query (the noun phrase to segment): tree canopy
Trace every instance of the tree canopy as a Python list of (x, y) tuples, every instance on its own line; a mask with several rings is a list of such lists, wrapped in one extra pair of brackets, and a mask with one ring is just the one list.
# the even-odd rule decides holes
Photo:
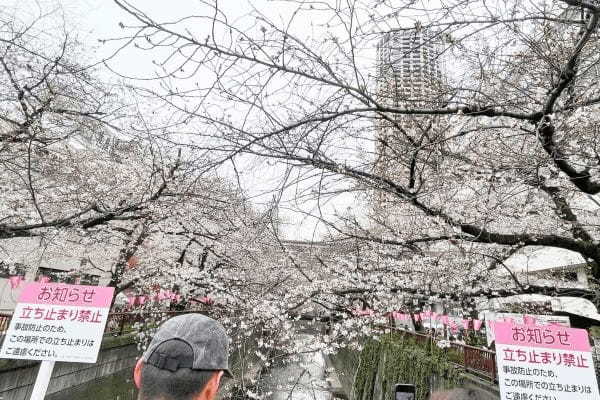
[[(37, 24), (49, 15), (27, 22), (0, 13), (0, 188), (0, 246), (34, 237), (65, 252), (76, 244), (86, 254), (104, 254), (101, 269), (111, 274), (110, 284), (120, 291), (143, 293), (161, 288), (178, 291), (187, 300), (209, 296), (214, 310), (230, 325), (264, 327), (281, 333), (270, 346), (290, 340), (292, 319), (317, 320), (333, 324), (321, 347), (368, 332), (371, 319), (356, 317), (355, 308), (378, 310), (377, 319), (394, 310), (412, 310), (441, 299), (461, 306), (466, 316), (473, 313), (476, 299), (521, 294), (573, 295), (598, 302), (595, 289), (600, 273), (599, 223), (600, 161), (597, 150), (599, 51), (597, 37), (600, 8), (595, 2), (572, 0), (538, 0), (417, 2), (413, 0), (279, 1), (277, 12), (263, 7), (246, 13), (214, 1), (200, 1), (178, 20), (163, 20), (126, 0), (114, 0), (123, 12), (120, 37), (101, 39), (104, 46), (116, 45), (115, 56), (133, 49), (154, 58), (152, 75), (131, 78), (109, 59), (84, 64), (81, 55), (88, 51), (71, 31), (49, 36)], [(526, 282), (507, 265), (509, 259), (533, 248), (551, 248), (577, 253), (593, 281), (590, 289), (567, 280)], [(286, 197), (301, 214), (319, 220), (328, 232), (306, 258), (281, 236), (277, 212)], [(257, 185), (274, 198), (265, 208), (253, 204), (248, 188)], [(351, 200), (348, 208), (331, 208), (341, 196)], [(281, 174), (278, 183), (267, 187), (266, 175)]]
[[(153, 54), (166, 90), (146, 90), (182, 120), (198, 127), (197, 141), (180, 144), (199, 149), (209, 148), (224, 159), (247, 153), (298, 170), (297, 187), (315, 182), (299, 192), (299, 203), (311, 200), (322, 206), (341, 193), (353, 193), (362, 205), (335, 215), (321, 213), (319, 206), (303, 211), (319, 218), (336, 238), (357, 240), (435, 256), (439, 261), (428, 265), (431, 273), (474, 271), (459, 287), (497, 278), (490, 270), (502, 267), (505, 259), (527, 247), (542, 246), (577, 252), (589, 266), (592, 277), (600, 277), (597, 219), (598, 168), (596, 122), (598, 95), (596, 82), (598, 62), (597, 30), (600, 7), (592, 2), (573, 0), (519, 0), (490, 3), (485, 1), (420, 2), (404, 0), (329, 2), (280, 1), (281, 17), (258, 8), (242, 18), (214, 2), (200, 2), (195, 12), (177, 21), (164, 21), (125, 1), (115, 0), (135, 21), (123, 26), (128, 43)], [(404, 57), (411, 57), (429, 44), (429, 59), (424, 65), (438, 65), (442, 72), (437, 81), (411, 92), (398, 83)], [(398, 48), (399, 59), (391, 62), (391, 73), (381, 65), (382, 37), (415, 37)], [(515, 292), (528, 290), (525, 285), (513, 281)], [(290, 177), (276, 190), (295, 184)]]

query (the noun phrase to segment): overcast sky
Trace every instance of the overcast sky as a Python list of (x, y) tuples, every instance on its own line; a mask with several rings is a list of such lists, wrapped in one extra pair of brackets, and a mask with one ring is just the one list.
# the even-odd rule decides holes
[[(39, 3), (44, 10), (59, 8), (64, 13), (68, 31), (76, 32), (88, 49), (95, 49), (94, 53), (90, 52), (90, 59), (81, 61), (89, 63), (105, 59), (112, 55), (117, 47), (117, 43), (102, 43), (98, 40), (123, 36), (124, 32), (119, 23), (132, 24), (136, 22), (112, 0), (14, 0), (0, 0), (21, 14), (28, 9), (32, 15), (36, 14)], [(305, 212), (316, 212), (316, 203), (312, 202), (298, 204), (291, 201), (294, 197), (295, 188), (291, 188), (284, 194), (280, 214), (288, 223), (283, 229), (284, 235), (290, 239), (319, 240), (325, 231), (324, 227), (316, 225), (314, 220), (301, 213), (292, 212), (287, 208), (303, 207)], [(243, 188), (256, 204), (261, 205), (271, 200), (274, 196), (270, 189), (277, 184), (284, 170), (263, 162), (260, 166), (242, 172)], [(240, 20), (255, 8), (274, 20), (287, 20), (294, 8), (283, 3), (266, 0), (224, 0), (219, 2), (219, 7), (226, 13), (229, 20), (241, 24), (249, 22)], [(151, 60), (157, 56), (131, 47), (122, 51), (107, 61), (107, 65), (116, 72), (124, 76), (135, 78), (152, 77), (155, 67)], [(198, 2), (190, 0), (132, 0), (131, 3), (159, 21), (177, 20), (182, 17), (198, 13)], [(331, 214), (335, 211), (342, 212), (349, 206), (355, 206), (352, 195), (346, 195), (321, 206), (325, 214)], [(311, 34), (310, 28), (303, 29), (316, 21), (309, 21), (300, 17), (295, 22), (302, 33)], [(194, 33), (202, 32), (203, 26), (193, 26)], [(232, 178), (231, 170), (220, 171)], [(117, 75), (106, 75), (110, 79), (118, 79)], [(300, 190), (305, 190), (311, 183), (306, 183)], [(49, 30), (60, 27), (47, 26)], [(147, 85), (155, 84), (149, 81)]]

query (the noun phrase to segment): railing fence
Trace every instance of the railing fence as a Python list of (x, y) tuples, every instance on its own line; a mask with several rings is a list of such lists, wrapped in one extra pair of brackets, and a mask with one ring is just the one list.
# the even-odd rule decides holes
[[(497, 381), (497, 372), (496, 367), (495, 352), (471, 346), (451, 342), (450, 347), (458, 356), (451, 359), (452, 362), (461, 366), (467, 371), (479, 375), (488, 380), (493, 382)], [(435, 341), (431, 336), (410, 331), (398, 328), (393, 328), (394, 330), (402, 333), (415, 339), (418, 343), (425, 344), (429, 342), (431, 345), (435, 345)]]
[[(147, 328), (149, 324), (153, 324), (165, 319), (178, 315), (192, 312), (201, 313), (205, 313), (206, 309), (192, 309), (183, 311), (157, 310), (146, 310), (123, 312), (115, 312), (109, 313), (105, 330), (105, 335), (122, 335), (133, 331), (135, 327)], [(0, 314), (0, 340), (8, 329), (12, 315), (8, 314)]]

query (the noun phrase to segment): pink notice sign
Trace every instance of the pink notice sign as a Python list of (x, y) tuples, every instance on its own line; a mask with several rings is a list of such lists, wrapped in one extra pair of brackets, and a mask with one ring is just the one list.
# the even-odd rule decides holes
[(0, 358), (89, 363), (95, 363), (97, 358), (107, 321), (114, 290), (114, 288), (104, 287), (35, 282), (26, 285), (20, 295), (0, 350)]
[(43, 283), (35, 282), (27, 285), (21, 293), (18, 299), (18, 303), (41, 304), (48, 304), (52, 305), (102, 307), (109, 307), (112, 301), (112, 297), (115, 289), (111, 287), (103, 287), (65, 284), (57, 283)]
[(496, 360), (498, 368), (498, 381), (502, 400), (542, 399), (563, 400), (596, 400), (600, 399), (589, 339), (586, 330), (554, 325), (527, 325), (508, 322), (496, 322), (494, 326), (496, 342)]
[(527, 347), (556, 349), (568, 351), (578, 351), (591, 352), (591, 347), (586, 330), (570, 328), (556, 325), (539, 326), (535, 325), (522, 325), (500, 322), (495, 322), (495, 328), (496, 344), (503, 344)]

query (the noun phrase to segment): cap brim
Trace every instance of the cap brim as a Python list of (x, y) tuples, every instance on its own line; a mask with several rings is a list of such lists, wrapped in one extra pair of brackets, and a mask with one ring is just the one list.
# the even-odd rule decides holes
[(223, 371), (225, 376), (229, 378), (234, 378), (234, 377), (230, 371), (228, 370), (230, 369), (224, 369)]

